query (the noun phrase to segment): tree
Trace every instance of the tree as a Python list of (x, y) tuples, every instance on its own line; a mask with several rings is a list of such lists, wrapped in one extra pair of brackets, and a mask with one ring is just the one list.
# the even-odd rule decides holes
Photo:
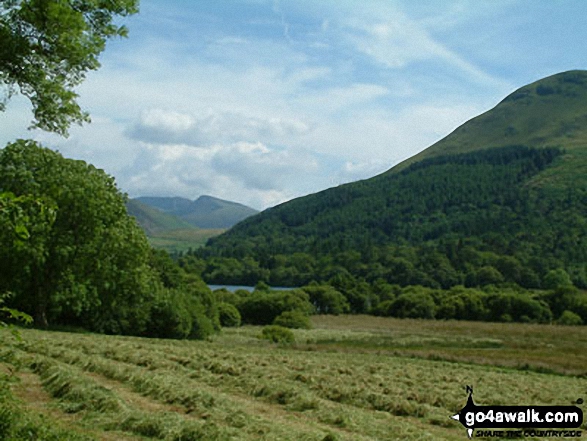
[[(42, 147), (31, 141), (17, 141), (0, 151), (0, 192), (9, 192), (14, 195), (11, 206), (4, 202), (4, 211), (0, 210), (0, 238), (2, 245), (0, 252), (0, 292), (11, 291), (15, 294), (11, 302), (16, 307), (33, 315), (37, 326), (46, 327), (50, 318), (87, 325), (93, 329), (104, 332), (137, 332), (148, 320), (148, 309), (140, 307), (147, 301), (156, 279), (149, 269), (150, 248), (144, 234), (133, 219), (127, 215), (124, 196), (117, 188), (112, 177), (85, 162), (66, 159), (56, 152)], [(12, 212), (20, 212), (24, 228), (19, 231), (25, 240), (10, 240)]]
[(98, 56), (104, 50), (107, 39), (117, 36), (127, 36), (127, 29), (114, 23), (116, 16), (126, 16), (138, 12), (138, 0), (3, 0), (0, 5), (0, 84), (4, 89), (4, 95), (0, 101), (0, 110), (4, 111), (7, 101), (18, 91), (31, 101), (34, 115), (33, 127), (67, 136), (69, 126), (73, 123), (80, 124), (89, 120), (88, 114), (81, 110), (76, 101), (77, 95), (74, 90), (85, 78), (87, 72), (99, 68)]

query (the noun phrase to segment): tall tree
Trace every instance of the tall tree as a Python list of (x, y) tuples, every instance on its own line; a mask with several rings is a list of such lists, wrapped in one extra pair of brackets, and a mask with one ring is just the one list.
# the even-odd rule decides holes
[(7, 102), (13, 94), (19, 92), (31, 100), (34, 116), (32, 126), (67, 136), (69, 126), (73, 123), (82, 123), (89, 120), (88, 114), (82, 110), (76, 101), (77, 95), (74, 90), (84, 79), (88, 71), (95, 70), (100, 66), (98, 56), (104, 50), (107, 39), (117, 36), (126, 36), (128, 29), (115, 23), (116, 17), (138, 13), (138, 0), (1, 0), (0, 5), (0, 87), (4, 88), (3, 97), (0, 91), (0, 110), (4, 110)]
[(63, 321), (90, 320), (93, 329), (111, 332), (127, 332), (128, 328), (147, 318), (140, 316), (141, 305), (148, 301), (154, 279), (148, 268), (150, 249), (145, 236), (134, 220), (126, 214), (125, 197), (117, 188), (112, 177), (84, 162), (64, 158), (58, 153), (39, 146), (32, 141), (17, 141), (0, 151), (0, 192), (11, 192), (15, 199), (7, 198), (1, 213), (0, 225), (9, 225), (18, 213), (19, 224), (13, 228), (0, 229), (8, 232), (0, 234), (0, 292), (10, 291), (14, 293), (15, 306), (34, 315), (36, 324), (45, 328), (51, 316)]

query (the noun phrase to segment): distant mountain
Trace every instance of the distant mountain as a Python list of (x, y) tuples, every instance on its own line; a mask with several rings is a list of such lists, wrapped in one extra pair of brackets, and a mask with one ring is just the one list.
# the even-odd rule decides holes
[(130, 199), (127, 203), (127, 212), (136, 218), (139, 224), (145, 232), (152, 246), (159, 249), (163, 249), (169, 252), (182, 252), (199, 248), (204, 245), (209, 238), (216, 236), (224, 232), (225, 228), (217, 228), (207, 229), (196, 227), (177, 216), (162, 211), (149, 205), (143, 203), (135, 199)]
[(127, 203), (127, 210), (130, 215), (135, 217), (140, 225), (148, 236), (152, 236), (162, 232), (183, 229), (192, 229), (194, 227), (186, 221), (176, 216), (164, 212), (144, 203), (143, 203), (136, 199), (130, 199)]
[(246, 266), (208, 274), (208, 281), (237, 283), (261, 278), (275, 285), (291, 286), (315, 280), (350, 277), (361, 280), (447, 288), (456, 285), (480, 286), (490, 282), (507, 281), (531, 288), (540, 287), (550, 269), (564, 269), (578, 287), (587, 287), (587, 71), (571, 71), (549, 77), (516, 90), (491, 110), (467, 122), (443, 139), (414, 157), (373, 178), (333, 188), (282, 204), (245, 220), (226, 233), (211, 240), (202, 251), (203, 257), (250, 258)]
[(231, 227), (248, 217), (257, 214), (258, 211), (241, 204), (220, 199), (209, 196), (201, 196), (194, 201), (185, 198), (177, 197), (140, 197), (133, 200), (153, 208), (165, 214), (174, 216), (192, 226), (205, 229), (226, 229)]

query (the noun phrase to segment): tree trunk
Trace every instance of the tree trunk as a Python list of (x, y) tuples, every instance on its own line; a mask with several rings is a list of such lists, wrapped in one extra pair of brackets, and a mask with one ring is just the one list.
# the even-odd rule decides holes
[(48, 326), (48, 322), (46, 314), (46, 308), (41, 305), (38, 304), (36, 308), (35, 315), (34, 323), (36, 327), (43, 329), (47, 329), (49, 325)]

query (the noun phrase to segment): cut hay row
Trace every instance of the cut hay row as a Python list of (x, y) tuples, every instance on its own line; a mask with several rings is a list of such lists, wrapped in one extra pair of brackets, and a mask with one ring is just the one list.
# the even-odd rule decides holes
[[(362, 352), (349, 345), (340, 351), (313, 350), (305, 344), (281, 346), (257, 339), (260, 328), (246, 327), (227, 331), (209, 341), (179, 341), (34, 331), (23, 331), (25, 343), (13, 345), (15, 353), (38, 361), (26, 364), (33, 367), (63, 410), (74, 410), (103, 430), (122, 430), (127, 433), (160, 439), (211, 439), (324, 440), (463, 439), (463, 428), (448, 417), (462, 408), (466, 400), (465, 385), (474, 385), (476, 403), (499, 405), (572, 405), (587, 392), (587, 379), (575, 376), (558, 375), (476, 364), (469, 364), (396, 356), (387, 352)], [(394, 335), (363, 330), (341, 331), (319, 329), (307, 331), (295, 331), (297, 342), (336, 338), (344, 343), (355, 340), (371, 341), (375, 338), (390, 339)], [(439, 333), (433, 342), (454, 341), (456, 337)], [(470, 337), (480, 352), (479, 341), (487, 341), (488, 337)], [(14, 356), (11, 364), (19, 366), (18, 356)], [(495, 351), (495, 345), (486, 345), (488, 351)]]

